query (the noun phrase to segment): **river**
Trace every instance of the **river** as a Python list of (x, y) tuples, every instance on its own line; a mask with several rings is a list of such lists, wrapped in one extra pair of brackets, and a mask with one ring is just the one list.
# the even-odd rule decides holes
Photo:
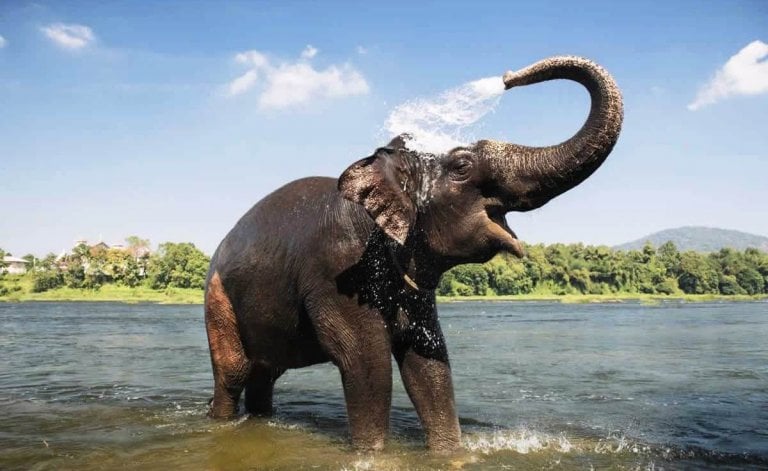
[(463, 434), (463, 449), (450, 457), (431, 456), (423, 450), (423, 432), (396, 373), (389, 444), (383, 453), (358, 453), (348, 445), (344, 404), (339, 375), (331, 364), (289, 371), (276, 384), (274, 418), (215, 422), (205, 417), (212, 381), (201, 307), (118, 303), (0, 303), (0, 469), (326, 469), (331, 470), (426, 469), (768, 469), (768, 303), (665, 303), (650, 306), (632, 303), (579, 305), (544, 302), (470, 302), (439, 305), (441, 320), (451, 356), (457, 402)]

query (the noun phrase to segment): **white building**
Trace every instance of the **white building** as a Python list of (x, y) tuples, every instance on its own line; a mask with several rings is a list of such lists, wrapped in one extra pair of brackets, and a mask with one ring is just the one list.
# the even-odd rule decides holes
[(24, 274), (27, 270), (27, 266), (28, 262), (26, 260), (16, 257), (8, 256), (4, 256), (3, 261), (5, 266), (1, 268), (2, 272), (12, 274)]

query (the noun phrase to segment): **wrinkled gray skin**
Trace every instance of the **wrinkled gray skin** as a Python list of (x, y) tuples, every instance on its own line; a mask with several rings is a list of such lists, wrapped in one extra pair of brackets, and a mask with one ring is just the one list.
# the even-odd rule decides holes
[(429, 449), (449, 452), (461, 443), (447, 351), (436, 313), (434, 290), (442, 273), (456, 264), (486, 261), (502, 250), (523, 256), (519, 242), (504, 220), (507, 211), (531, 211), (583, 181), (605, 160), (618, 138), (623, 115), (620, 93), (610, 76), (600, 66), (579, 57), (553, 57), (503, 77), (507, 88), (556, 79), (571, 79), (585, 85), (591, 96), (591, 113), (581, 130), (568, 141), (552, 147), (535, 148), (487, 140), (437, 156), (420, 155), (407, 149), (405, 139), (399, 138), (349, 167), (338, 179), (314, 177), (295, 181), (267, 196), (246, 213), (223, 240), (213, 257), (206, 287), (205, 316), (214, 374), (214, 394), (209, 415), (222, 419), (235, 416), (241, 392), (245, 389), (245, 409), (254, 416), (271, 414), (273, 384), (285, 370), (330, 361), (340, 368), (353, 444), (361, 448), (382, 449), (388, 431), (392, 381), (391, 356), (396, 359), (404, 384), (424, 428)]

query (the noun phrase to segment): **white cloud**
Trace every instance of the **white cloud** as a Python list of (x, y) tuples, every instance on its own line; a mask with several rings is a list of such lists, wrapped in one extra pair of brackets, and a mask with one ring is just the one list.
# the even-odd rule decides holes
[(76, 50), (81, 49), (95, 40), (95, 37), (91, 28), (83, 25), (56, 23), (41, 28), (41, 30), (48, 38), (61, 47), (72, 50)]
[(254, 50), (246, 51), (245, 52), (239, 53), (235, 56), (235, 60), (240, 63), (252, 66), (256, 68), (260, 67), (264, 67), (268, 65), (268, 59), (264, 55), (259, 52)]
[(305, 49), (303, 50), (301, 54), (301, 58), (306, 59), (310, 59), (314, 58), (317, 54), (319, 52), (317, 48), (316, 48), (311, 45), (307, 45)]
[(244, 74), (229, 83), (228, 88), (228, 92), (230, 96), (238, 95), (247, 91), (252, 88), (255, 84), (258, 78), (258, 74), (255, 69), (251, 69)]
[(734, 95), (753, 95), (768, 93), (768, 60), (765, 60), (768, 55), (768, 45), (760, 40), (756, 40), (746, 46), (728, 60), (715, 74), (711, 81), (701, 88), (694, 100), (688, 105), (688, 109), (694, 111), (704, 106), (710, 105)]
[(297, 62), (285, 62), (275, 65), (262, 53), (254, 50), (242, 52), (235, 56), (235, 60), (250, 67), (246, 73), (236, 78), (227, 85), (228, 96), (240, 95), (260, 85), (258, 104), (261, 109), (278, 109), (294, 107), (314, 100), (367, 94), (369, 90), (368, 84), (362, 74), (349, 64), (331, 65), (324, 69), (317, 69), (308, 61), (319, 52), (313, 46), (307, 46)]
[(0, 34), (0, 49), (4, 48), (7, 44), (7, 40), (2, 36)]
[(359, 44), (356, 48), (356, 52), (360, 55), (364, 55), (367, 54), (368, 50), (364, 47), (360, 45)]
[(333, 65), (321, 71), (314, 69), (311, 65), (304, 63), (284, 64), (269, 73), (267, 79), (269, 83), (259, 99), (260, 106), (264, 108), (285, 108), (308, 102), (316, 98), (332, 98), (366, 94), (369, 90), (368, 84), (360, 73), (347, 64), (340, 67)]

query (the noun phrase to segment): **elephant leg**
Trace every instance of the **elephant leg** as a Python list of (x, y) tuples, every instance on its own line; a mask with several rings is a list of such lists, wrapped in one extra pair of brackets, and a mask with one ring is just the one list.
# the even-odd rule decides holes
[(423, 356), (410, 347), (406, 347), (396, 352), (395, 356), (398, 363), (402, 379), (407, 392), (416, 410), (426, 434), (427, 447), (432, 451), (440, 453), (453, 451), (460, 446), (460, 438), (461, 434), (455, 404), (451, 373), (446, 354), (443, 358), (431, 358), (427, 356)]
[(383, 449), (389, 430), (389, 418), (391, 406), (392, 385), (391, 356), (389, 348), (374, 355), (369, 351), (360, 353), (350, 358), (348, 363), (339, 366), (342, 379), (352, 443), (356, 448), (378, 450)]
[(375, 317), (379, 314), (369, 310), (362, 310), (357, 306), (339, 306), (322, 301), (310, 303), (314, 326), (321, 346), (331, 360), (339, 369), (342, 381), (352, 442), (355, 447), (362, 449), (383, 449), (388, 432), (392, 390), (391, 341), (384, 323)]
[(245, 388), (245, 408), (248, 413), (254, 416), (271, 416), (273, 412), (273, 391), (276, 380), (281, 376), (284, 371), (272, 368), (260, 367), (254, 366), (249, 375)]
[(209, 283), (205, 303), (205, 320), (212, 362), (214, 381), (214, 395), (208, 415), (213, 418), (231, 418), (237, 414), (238, 403), (250, 369), (250, 363), (245, 354), (239, 333), (235, 314), (230, 301), (223, 288), (218, 273), (215, 273)]

